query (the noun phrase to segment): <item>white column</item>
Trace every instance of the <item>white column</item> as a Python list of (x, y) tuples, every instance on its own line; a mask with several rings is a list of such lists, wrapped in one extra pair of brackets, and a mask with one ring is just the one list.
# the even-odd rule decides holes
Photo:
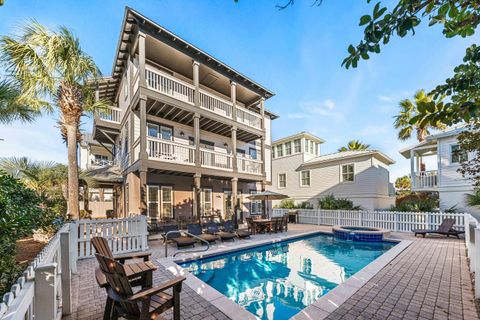
[(473, 270), (472, 270), (475, 274), (475, 298), (478, 299), (480, 298), (480, 228), (476, 227), (478, 228), (475, 228), (475, 252), (474, 257), (475, 261)]
[(34, 295), (35, 299), (35, 319), (42, 320), (47, 320), (56, 319), (58, 310), (57, 301), (57, 287), (56, 283), (57, 275), (57, 263), (51, 263), (47, 264), (41, 265), (35, 269), (35, 291)]
[(145, 71), (146, 58), (145, 41), (145, 34), (141, 33), (140, 32), (138, 36), (139, 60), (139, 82), (141, 86), (146, 86)]
[(232, 111), (232, 118), (235, 122), (237, 119), (237, 115), (236, 102), (236, 88), (237, 84), (235, 82), (231, 81), (231, 93)]
[(195, 88), (194, 93), (194, 103), (196, 107), (200, 107), (200, 103), (199, 80), (199, 69), (200, 63), (196, 61), (194, 61), (192, 62), (193, 72), (193, 84)]
[(60, 233), (61, 267), (61, 276), (62, 284), (61, 282), (62, 293), (62, 315), (70, 315), (72, 310), (71, 280), (71, 276), (70, 243), (70, 232), (66, 231)]
[(415, 186), (415, 168), (414, 155), (415, 153), (413, 149), (411, 149), (410, 152), (411, 171), (411, 188), (413, 189)]

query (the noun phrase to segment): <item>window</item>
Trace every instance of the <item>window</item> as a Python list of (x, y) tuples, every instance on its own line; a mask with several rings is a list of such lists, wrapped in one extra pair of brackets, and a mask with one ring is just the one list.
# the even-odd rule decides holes
[(149, 186), (151, 185), (147, 186), (147, 196), (148, 194), (147, 203), (147, 214), (151, 221), (155, 221), (160, 218), (159, 217), (158, 196), (159, 191), (159, 187), (157, 186)]
[(281, 144), (276, 147), (277, 151), (277, 155), (278, 157), (282, 157), (283, 155), (283, 145)]
[(296, 139), (295, 141), (294, 139), (294, 152), (297, 153), (301, 152), (301, 141), (300, 139)]
[(278, 188), (286, 188), (286, 173), (280, 173), (282, 174), (278, 174)]
[(249, 148), (249, 154), (251, 158), (251, 159), (255, 159), (256, 161), (257, 157), (257, 149), (253, 148)]
[(158, 132), (159, 130), (158, 125), (153, 124), (149, 123), (148, 122), (147, 127), (148, 136), (157, 138), (158, 136)]
[(162, 186), (161, 189), (161, 216), (164, 217), (168, 217), (173, 218), (173, 188), (168, 186)]
[(168, 140), (171, 141), (173, 135), (172, 128), (163, 126), (161, 126), (160, 133), (160, 138), (164, 140)]
[(316, 143), (315, 154), (316, 155), (318, 156), (319, 154), (319, 143)]
[[(251, 200), (250, 203), (250, 214), (253, 215), (259, 215), (263, 213), (262, 202), (261, 200)], [(250, 191), (250, 194), (255, 194), (258, 192), (256, 191)]]
[(301, 171), (301, 173), (300, 186), (305, 187), (310, 186), (310, 171)]
[(275, 147), (272, 147), (272, 158), (274, 159), (276, 156), (276, 152)]
[(312, 141), (310, 141), (310, 152), (311, 154), (315, 154), (314, 147), (314, 142)]
[(292, 153), (292, 149), (291, 142), (286, 142), (285, 145), (285, 155), (291, 155)]
[(203, 196), (202, 198), (203, 202), (202, 206), (203, 212), (204, 215), (213, 213), (212, 212), (212, 189), (203, 188)]
[(342, 181), (347, 182), (353, 182), (354, 180), (354, 164), (349, 164), (345, 165), (342, 165), (341, 169)]
[(148, 136), (156, 138), (160, 138), (164, 140), (167, 140), (171, 141), (173, 136), (173, 131), (171, 127), (159, 125), (151, 123), (147, 123), (147, 132)]
[(306, 150), (304, 150), (306, 153), (309, 152), (309, 140), (307, 139), (305, 139), (304, 148)]
[(460, 163), (468, 160), (468, 154), (466, 151), (462, 150), (461, 150), (459, 145), (451, 145), (451, 163)]

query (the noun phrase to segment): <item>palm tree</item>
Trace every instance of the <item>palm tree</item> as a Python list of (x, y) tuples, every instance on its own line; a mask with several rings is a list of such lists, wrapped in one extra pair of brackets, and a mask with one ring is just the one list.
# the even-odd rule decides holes
[[(424, 90), (419, 90), (414, 97), (414, 101), (407, 99), (401, 101), (399, 105), (400, 109), (399, 114), (394, 117), (394, 127), (399, 130), (398, 137), (402, 141), (410, 138), (415, 131), (418, 142), (423, 142), (430, 133), (430, 129), (444, 129), (446, 126), (442, 123), (438, 121), (433, 126), (428, 116), (435, 114), (438, 110), (438, 106), (432, 95), (427, 95)], [(437, 103), (441, 103), (441, 98)]]
[(474, 194), (465, 194), (466, 200), (468, 205), (474, 207), (479, 207), (480, 205), (480, 189), (476, 188), (473, 193)]
[(29, 106), (29, 104), (25, 101), (20, 101), (20, 93), (17, 86), (15, 86), (11, 81), (3, 80), (0, 83), (0, 124), (7, 124), (14, 121), (18, 120), (22, 122), (32, 122), (36, 116), (41, 115), (38, 111)]
[(104, 107), (105, 103), (95, 101), (95, 95), (93, 85), (88, 81), (99, 79), (100, 72), (93, 59), (82, 50), (78, 39), (65, 26), (53, 31), (32, 20), (23, 27), (20, 34), (11, 37), (7, 36), (2, 37), (0, 41), (1, 60), (5, 65), (6, 69), (18, 83), (21, 98), (36, 101), (49, 100), (44, 104), (38, 103), (33, 106), (38, 110), (42, 109), (52, 113), (57, 108), (60, 115), (59, 122), (62, 133), (66, 139), (68, 156), (68, 202), (69, 214), (74, 218), (79, 218), (79, 190), (77, 153), (78, 134), (81, 117), (87, 112), (91, 112), (98, 107)]
[(352, 151), (356, 151), (367, 150), (370, 146), (369, 144), (365, 144), (358, 140), (352, 140), (348, 142), (347, 146), (344, 146), (338, 149), (339, 152)]

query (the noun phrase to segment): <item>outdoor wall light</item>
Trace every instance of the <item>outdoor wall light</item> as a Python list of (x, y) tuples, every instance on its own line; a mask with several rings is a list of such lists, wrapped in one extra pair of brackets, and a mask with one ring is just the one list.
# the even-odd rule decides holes
[(186, 136), (185, 135), (185, 134), (182, 130), (180, 133), (181, 138), (182, 137)]
[(224, 146), (225, 148), (229, 146), (228, 145), (227, 143), (224, 143)]

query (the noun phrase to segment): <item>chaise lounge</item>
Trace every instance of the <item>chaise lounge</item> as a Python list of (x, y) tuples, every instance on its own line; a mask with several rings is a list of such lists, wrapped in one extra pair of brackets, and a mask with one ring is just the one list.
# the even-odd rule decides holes
[(230, 219), (229, 221), (225, 221), (223, 224), (223, 230), (226, 232), (232, 233), (236, 235), (239, 239), (248, 238), (252, 235), (251, 234), (249, 231), (245, 230), (235, 229), (232, 221)]
[(464, 233), (464, 231), (461, 231), (453, 229), (453, 227), (455, 223), (455, 219), (449, 218), (445, 218), (442, 222), (438, 229), (435, 230), (417, 229), (411, 231), (414, 232), (415, 236), (420, 235), (424, 237), (428, 234), (436, 234), (445, 235), (448, 237), (451, 235), (456, 237), (459, 238), (459, 235)]
[(195, 239), (190, 237), (184, 236), (182, 234), (178, 227), (178, 225), (165, 225), (163, 228), (164, 233), (162, 235), (164, 239), (165, 244), (170, 241), (174, 242), (177, 246), (177, 248), (183, 247), (194, 246), (194, 244), (198, 241)]
[(206, 224), (206, 228), (208, 233), (216, 235), (220, 237), (222, 241), (231, 240), (233, 241), (236, 236), (234, 233), (224, 231), (220, 231), (217, 224), (212, 222)]
[(211, 234), (203, 233), (202, 229), (200, 224), (189, 224), (188, 223), (187, 228), (188, 233), (192, 234), (210, 243), (214, 242), (219, 239), (219, 237), (213, 234)]

